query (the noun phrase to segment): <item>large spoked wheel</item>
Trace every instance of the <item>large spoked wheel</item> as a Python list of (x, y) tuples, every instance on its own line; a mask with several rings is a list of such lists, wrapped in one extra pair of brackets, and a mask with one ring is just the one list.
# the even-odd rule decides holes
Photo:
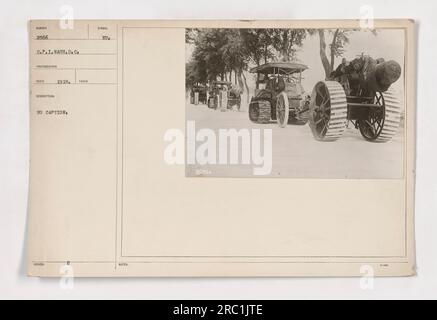
[(346, 96), (343, 88), (337, 81), (320, 81), (314, 88), (311, 96), (309, 122), (312, 132), (315, 138), (320, 141), (334, 141), (341, 137), (346, 128), (347, 122), (347, 105)]
[(359, 131), (364, 138), (369, 141), (373, 141), (378, 138), (382, 131), (384, 125), (385, 113), (385, 106), (383, 94), (376, 91), (373, 103), (379, 106), (378, 108), (370, 110), (367, 119), (362, 119), (358, 120)]
[(386, 93), (376, 92), (373, 103), (381, 107), (371, 110), (368, 115), (367, 119), (362, 119), (358, 121), (358, 124), (361, 135), (368, 141), (375, 142), (386, 142), (392, 139), (392, 138), (397, 132), (400, 121), (400, 103), (393, 93), (389, 89)]
[(277, 122), (279, 126), (279, 127), (283, 128), (287, 126), (288, 122), (289, 114), (289, 103), (288, 98), (285, 92), (281, 92), (278, 96), (277, 98), (276, 105), (276, 112)]

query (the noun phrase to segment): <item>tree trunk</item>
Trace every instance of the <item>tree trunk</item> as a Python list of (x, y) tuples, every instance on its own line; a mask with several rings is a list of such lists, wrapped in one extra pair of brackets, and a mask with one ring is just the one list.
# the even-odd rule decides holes
[(325, 74), (325, 78), (327, 79), (329, 78), (332, 71), (332, 68), (329, 61), (327, 57), (326, 50), (326, 45), (325, 34), (323, 29), (319, 29), (320, 50), (319, 52), (323, 67), (324, 67)]
[(288, 36), (288, 30), (283, 30), (283, 40), (281, 53), (282, 57), (282, 61), (287, 62), (288, 62), (290, 57), (289, 57), (287, 48), (289, 47), (289, 42), (290, 40)]
[(247, 103), (249, 103), (249, 88), (248, 86), (246, 77), (245, 76), (243, 71), (241, 74), (243, 78), (244, 83), (247, 93)]
[(242, 77), (242, 70), (238, 70), (238, 78), (237, 76), (238, 81), (238, 85), (242, 93), (244, 92), (244, 85)]
[[(259, 74), (257, 71), (256, 76), (256, 85), (255, 83), (256, 87), (255, 87), (258, 91), (259, 87)], [(261, 66), (260, 65), (260, 61), (258, 60), (256, 64), (257, 64), (257, 67)]]
[(268, 53), (267, 51), (268, 47), (266, 43), (264, 46), (264, 64), (268, 63), (267, 62), (267, 57)]
[(336, 42), (337, 37), (339, 32), (339, 29), (336, 29), (335, 33), (334, 31), (333, 39), (331, 43), (330, 60), (331, 71), (332, 70), (334, 70), (334, 62), (335, 58), (334, 54), (334, 50), (332, 50)]

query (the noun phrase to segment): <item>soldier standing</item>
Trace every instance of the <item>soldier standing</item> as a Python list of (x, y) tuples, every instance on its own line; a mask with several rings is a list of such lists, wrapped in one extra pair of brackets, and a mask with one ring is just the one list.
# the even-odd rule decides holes
[(337, 77), (341, 77), (342, 75), (346, 74), (346, 68), (349, 64), (346, 59), (347, 58), (342, 58), (342, 61), (336, 69), (336, 70), (331, 73), (331, 77), (333, 78)]
[(223, 85), (222, 88), (222, 90), (220, 90), (220, 98), (221, 105), (220, 110), (223, 111), (227, 111), (228, 99), (228, 93), (227, 89), (228, 89), (226, 85)]
[(338, 79), (343, 85), (347, 95), (351, 94), (350, 93), (350, 89), (349, 84), (347, 77), (347, 74), (351, 72), (351, 68), (349, 63), (346, 58), (342, 58), (342, 62), (341, 63), (337, 68), (336, 70), (331, 73), (331, 78), (338, 78)]

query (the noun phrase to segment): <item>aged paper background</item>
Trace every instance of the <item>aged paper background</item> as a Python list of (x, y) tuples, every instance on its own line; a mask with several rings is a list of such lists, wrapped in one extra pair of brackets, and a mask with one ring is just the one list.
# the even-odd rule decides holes
[[(414, 140), (414, 42), (412, 21), (377, 21), (377, 27), (406, 28), (406, 75), (406, 162), (404, 179), (379, 180), (255, 179), (192, 179), (185, 177), (183, 166), (169, 166), (163, 161), (164, 133), (168, 128), (185, 128), (184, 89), (185, 55), (184, 27), (358, 27), (358, 21), (241, 22), (137, 21), (74, 21), (77, 27), (67, 35), (69, 40), (59, 40), (53, 32), (51, 47), (78, 47), (89, 55), (66, 57), (62, 55), (34, 56), (43, 41), (33, 40), (40, 32), (38, 26), (48, 26), (51, 33), (58, 27), (58, 21), (34, 21), (30, 22), (31, 100), (31, 174), (29, 258), (29, 275), (58, 276), (60, 267), (67, 264), (72, 265), (77, 276), (358, 276), (363, 265), (372, 265), (377, 275), (414, 275), (413, 194)], [(38, 66), (48, 64), (76, 70), (74, 75), (64, 73), (62, 77), (71, 77), (70, 84), (52, 85), (33, 82), (39, 79), (51, 80)], [(69, 114), (64, 116), (41, 116), (36, 113), (42, 108), (61, 108)], [(81, 36), (101, 37), (100, 26), (104, 26), (112, 41), (85, 41)], [(36, 98), (36, 95), (55, 95), (54, 99)], [(104, 69), (88, 75), (86, 69)], [(85, 83), (80, 83), (80, 79), (92, 79)], [(66, 37), (60, 30), (59, 37)]]

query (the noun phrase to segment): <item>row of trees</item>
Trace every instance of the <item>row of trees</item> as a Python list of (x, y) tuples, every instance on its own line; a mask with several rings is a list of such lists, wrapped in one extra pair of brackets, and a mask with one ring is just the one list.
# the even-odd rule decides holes
[[(244, 71), (248, 70), (249, 66), (257, 66), (270, 61), (292, 61), (296, 59), (296, 54), (307, 36), (318, 36), (320, 41), (320, 55), (327, 78), (333, 69), (335, 58), (343, 55), (345, 46), (349, 41), (349, 36), (352, 30), (338, 29), (334, 30), (312, 29), (186, 29), (186, 42), (194, 46), (191, 59), (186, 66), (186, 85), (189, 87), (197, 83), (206, 83), (210, 81), (219, 79), (234, 82), (240, 88), (241, 92), (248, 91), (248, 87)], [(326, 33), (332, 34), (332, 40), (328, 45), (326, 41)], [(326, 47), (329, 46), (329, 55)]]

